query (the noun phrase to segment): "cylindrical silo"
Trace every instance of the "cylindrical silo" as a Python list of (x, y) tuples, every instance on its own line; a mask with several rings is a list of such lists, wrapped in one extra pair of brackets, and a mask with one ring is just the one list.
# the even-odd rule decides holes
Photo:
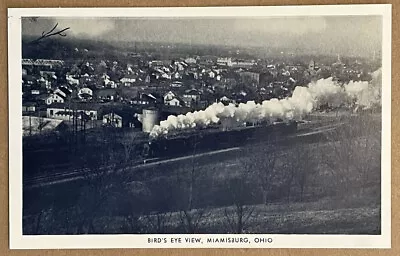
[(159, 113), (157, 109), (155, 108), (150, 108), (146, 109), (143, 109), (142, 116), (142, 128), (143, 132), (150, 133), (154, 126), (158, 124), (159, 124)]

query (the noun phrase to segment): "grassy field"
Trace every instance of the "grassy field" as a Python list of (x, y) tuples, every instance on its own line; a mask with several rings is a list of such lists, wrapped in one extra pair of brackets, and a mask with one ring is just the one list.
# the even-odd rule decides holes
[(324, 133), (324, 139), (320, 142), (293, 144), (285, 147), (271, 143), (257, 143), (229, 153), (201, 158), (188, 158), (180, 162), (156, 165), (149, 168), (137, 169), (130, 171), (106, 173), (93, 169), (99, 175), (88, 177), (78, 182), (37, 189), (24, 194), (24, 234), (145, 233), (265, 233), (288, 234), (380, 234), (380, 148), (380, 116), (375, 114), (347, 115), (314, 116), (315, 119), (330, 120), (344, 124), (337, 129)]

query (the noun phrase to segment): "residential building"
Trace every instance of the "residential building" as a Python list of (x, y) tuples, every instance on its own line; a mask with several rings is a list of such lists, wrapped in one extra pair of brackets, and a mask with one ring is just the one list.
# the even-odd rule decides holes
[(137, 75), (131, 74), (129, 75), (127, 75), (120, 79), (120, 82), (125, 86), (129, 86), (127, 87), (134, 85), (134, 84), (137, 80)]
[(44, 94), (40, 95), (35, 98), (38, 103), (41, 104), (49, 105), (53, 103), (53, 94)]
[(28, 136), (38, 134), (42, 134), (52, 132), (61, 132), (65, 131), (69, 128), (68, 127), (63, 120), (60, 120), (40, 117), (32, 116), (22, 116), (22, 122), (23, 136)]
[(27, 102), (23, 102), (22, 107), (22, 112), (25, 113), (31, 113), (36, 111), (37, 104), (36, 102), (28, 101)]
[(122, 128), (123, 126), (123, 120), (122, 116), (119, 115), (113, 112), (110, 113), (106, 114), (104, 114), (102, 119), (103, 121), (103, 125), (105, 125), (118, 128)]
[(61, 94), (57, 92), (51, 94), (52, 102), (53, 103), (65, 103), (66, 98)]
[(232, 66), (232, 58), (224, 58), (222, 57), (217, 59), (217, 64), (223, 66)]
[(89, 88), (85, 87), (84, 88), (80, 88), (78, 91), (78, 97), (82, 100), (89, 100), (93, 98), (93, 90)]
[(101, 106), (98, 104), (82, 103), (75, 102), (68, 104), (58, 103), (54, 103), (47, 107), (46, 116), (49, 118), (64, 120), (73, 120), (75, 115), (79, 119), (84, 117), (83, 115), (90, 120), (97, 120), (101, 110)]
[(96, 91), (96, 95), (97, 99), (103, 102), (115, 101), (114, 100), (116, 99), (117, 93), (115, 89), (101, 89)]
[(200, 100), (200, 95), (201, 95), (199, 91), (195, 89), (188, 89), (190, 90), (186, 90), (184, 94), (182, 95), (182, 99), (187, 107), (195, 107)]
[(260, 81), (260, 73), (248, 71), (244, 71), (239, 73), (240, 76), (242, 81), (244, 82), (255, 83), (253, 84), (258, 85)]

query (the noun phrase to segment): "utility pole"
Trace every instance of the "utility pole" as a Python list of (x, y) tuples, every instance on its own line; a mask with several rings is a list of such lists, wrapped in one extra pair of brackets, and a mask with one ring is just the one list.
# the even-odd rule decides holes
[(32, 128), (31, 117), (32, 113), (30, 111), (29, 113), (29, 134), (31, 137), (32, 133)]

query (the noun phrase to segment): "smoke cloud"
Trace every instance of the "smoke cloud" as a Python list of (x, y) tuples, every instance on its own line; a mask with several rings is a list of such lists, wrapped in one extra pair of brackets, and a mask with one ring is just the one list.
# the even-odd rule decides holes
[(358, 82), (350, 81), (348, 84), (340, 85), (331, 78), (318, 80), (304, 87), (298, 85), (293, 92), (292, 96), (284, 99), (272, 99), (264, 101), (260, 104), (250, 101), (238, 105), (230, 104), (226, 106), (221, 103), (215, 103), (203, 110), (190, 112), (185, 115), (170, 115), (166, 120), (162, 121), (151, 130), (150, 137), (155, 138), (176, 131), (193, 128), (204, 128), (210, 125), (220, 123), (224, 126), (235, 126), (247, 123), (272, 123), (279, 120), (285, 121), (300, 120), (306, 115), (324, 106), (331, 108), (343, 107), (355, 110), (360, 109), (367, 109), (381, 105), (381, 69), (379, 69), (372, 74), (372, 79), (369, 83), (364, 81)]

